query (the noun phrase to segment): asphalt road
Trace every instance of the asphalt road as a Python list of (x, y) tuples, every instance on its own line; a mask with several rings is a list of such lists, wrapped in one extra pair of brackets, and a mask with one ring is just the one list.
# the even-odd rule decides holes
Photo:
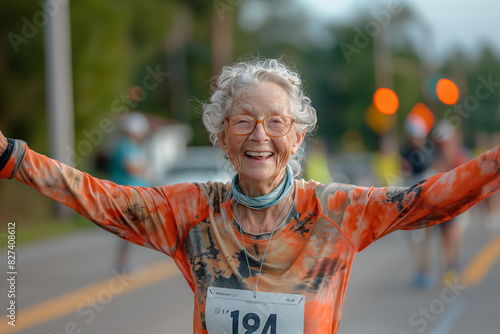
[[(0, 282), (0, 303), (3, 307), (0, 329), (0, 333), (41, 334), (121, 333), (129, 334), (192, 333), (193, 295), (171, 259), (157, 252), (131, 244), (130, 251), (133, 269), (129, 275), (120, 276), (113, 269), (120, 239), (93, 226), (88, 231), (16, 247), (15, 299), (8, 297), (12, 285), (5, 279)], [(441, 334), (500, 333), (500, 250), (500, 230), (493, 231), (485, 228), (480, 216), (475, 215), (466, 232), (461, 255), (464, 270), (473, 264), (483, 264), (484, 275), (477, 274), (481, 270), (475, 270), (476, 281), (468, 284), (458, 283), (447, 289), (437, 285), (427, 290), (418, 290), (411, 286), (412, 270), (408, 232), (396, 232), (370, 246), (359, 254), (354, 264), (346, 295), (340, 333), (345, 334), (370, 333), (397, 334)], [(6, 233), (1, 238), (0, 268), (6, 277), (10, 278), (7, 258)], [(439, 274), (439, 230), (433, 232), (432, 250), (436, 280)], [(8, 325), (9, 303), (15, 300), (15, 327)], [(477, 258), (488, 244), (491, 248), (482, 254), (482, 260)]]

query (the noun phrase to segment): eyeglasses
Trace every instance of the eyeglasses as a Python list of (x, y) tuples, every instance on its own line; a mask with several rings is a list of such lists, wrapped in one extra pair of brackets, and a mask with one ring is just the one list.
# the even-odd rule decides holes
[(263, 123), (264, 130), (269, 136), (276, 137), (280, 137), (288, 134), (295, 120), (293, 118), (286, 116), (270, 116), (258, 121), (253, 117), (249, 115), (233, 115), (226, 118), (226, 120), (232, 133), (239, 136), (252, 134), (258, 123)]

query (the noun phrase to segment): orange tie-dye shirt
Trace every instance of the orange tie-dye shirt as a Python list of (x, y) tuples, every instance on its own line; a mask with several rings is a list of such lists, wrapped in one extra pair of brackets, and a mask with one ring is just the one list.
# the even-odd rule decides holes
[[(410, 188), (368, 188), (336, 183), (322, 184), (313, 181), (295, 180), (295, 203), (287, 217), (287, 223), (274, 234), (268, 249), (259, 282), (259, 291), (301, 294), (306, 296), (304, 333), (337, 333), (345, 291), (351, 267), (356, 254), (376, 240), (395, 230), (421, 228), (445, 221), (459, 214), (497, 190), (500, 182), (499, 147), (447, 173), (436, 175)], [(240, 235), (234, 224), (234, 214), (231, 209), (231, 185), (219, 183), (195, 184), (186, 183), (177, 185), (147, 188), (122, 186), (96, 178), (29, 150), (24, 142), (16, 141), (14, 152), (0, 174), (2, 178), (14, 177), (52, 198), (74, 209), (103, 228), (128, 241), (158, 250), (173, 258), (195, 294), (194, 333), (206, 333), (204, 312), (207, 287), (211, 286), (250, 290), (251, 282)], [(244, 238), (251, 269), (255, 280), (268, 239)]]

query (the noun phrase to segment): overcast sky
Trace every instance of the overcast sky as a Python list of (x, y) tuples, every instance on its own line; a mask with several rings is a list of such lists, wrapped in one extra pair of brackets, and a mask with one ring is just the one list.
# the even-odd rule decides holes
[(339, 22), (350, 23), (362, 11), (368, 12), (371, 7), (383, 8), (391, 2), (396, 3), (400, 1), (401, 6), (411, 6), (428, 26), (433, 30), (434, 47), (438, 56), (442, 58), (450, 48), (458, 46), (468, 54), (475, 55), (479, 43), (489, 43), (500, 56), (500, 0), (298, 0), (303, 3), (320, 19)]

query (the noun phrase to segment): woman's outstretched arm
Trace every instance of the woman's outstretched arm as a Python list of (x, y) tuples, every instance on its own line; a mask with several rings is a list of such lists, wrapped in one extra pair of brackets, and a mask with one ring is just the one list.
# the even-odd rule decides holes
[(29, 149), (26, 143), (20, 140), (5, 139), (2, 134), (0, 139), (2, 152), (1, 159), (6, 161), (5, 165), (0, 167), (0, 178), (13, 178), (32, 187), (41, 193), (73, 209), (106, 230), (115, 234), (128, 241), (155, 249), (172, 256), (183, 234), (183, 226), (201, 219), (208, 214), (200, 212), (198, 208), (206, 208), (206, 198), (202, 195), (202, 191), (195, 184), (185, 184), (152, 188), (144, 187), (122, 186), (106, 180), (101, 180), (58, 161), (47, 157)]

